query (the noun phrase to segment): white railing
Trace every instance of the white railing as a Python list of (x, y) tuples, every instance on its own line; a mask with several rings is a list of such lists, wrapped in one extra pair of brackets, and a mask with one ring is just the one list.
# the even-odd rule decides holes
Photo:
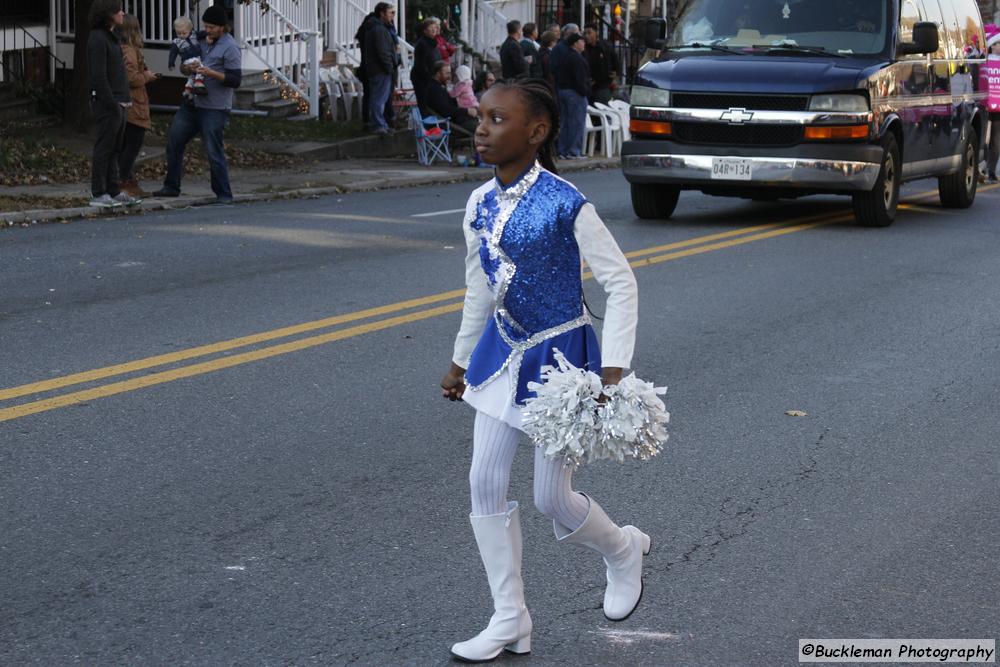
[[(195, 11), (189, 11), (189, 0), (122, 0), (125, 12), (136, 16), (143, 30), (143, 39), (146, 44), (169, 44), (173, 37), (173, 22), (178, 16), (189, 15), (197, 29), (200, 24), (200, 14), (195, 6)], [(75, 33), (74, 0), (50, 0), (50, 10), (56, 38), (71, 40)]]
[(471, 28), (470, 43), (474, 50), (485, 55), (490, 59), (499, 60), (499, 48), (507, 36), (506, 26), (508, 18), (488, 2), (484, 0), (474, 0), (472, 10), (474, 14)]
[[(316, 118), (319, 114), (319, 32), (316, 28), (318, 13), (315, 0), (277, 1), (272, 0), (268, 12), (262, 13), (257, 5), (237, 5), (233, 22), (238, 41), (281, 81), (290, 87), (309, 102), (309, 115)], [(296, 23), (277, 6), (283, 9), (294, 7), (294, 12), (304, 23)]]
[(360, 45), (354, 40), (354, 36), (366, 17), (371, 13), (378, 0), (320, 0), (319, 7), (319, 26), (323, 33), (323, 43), (325, 48), (341, 55), (351, 64), (360, 65)]

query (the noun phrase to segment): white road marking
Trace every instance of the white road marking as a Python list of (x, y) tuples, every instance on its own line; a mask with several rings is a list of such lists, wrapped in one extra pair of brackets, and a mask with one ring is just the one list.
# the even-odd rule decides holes
[(440, 211), (417, 214), (412, 214), (411, 217), (431, 217), (465, 212), (466, 208), (458, 208), (460, 209), (455, 209)]
[(655, 632), (640, 630), (624, 630), (600, 629), (591, 633), (602, 635), (614, 643), (623, 644), (630, 644), (640, 641), (666, 641), (678, 639), (681, 637), (677, 633), (662, 632)]
[(238, 571), (245, 571), (247, 567), (239, 565), (235, 565), (233, 566), (225, 566), (224, 568), (225, 570)]

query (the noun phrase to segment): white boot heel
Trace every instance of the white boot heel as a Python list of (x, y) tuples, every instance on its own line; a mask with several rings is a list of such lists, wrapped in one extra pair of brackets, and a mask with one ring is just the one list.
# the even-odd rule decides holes
[(651, 540), (648, 534), (643, 533), (643, 556), (649, 555), (651, 548)]
[(530, 653), (530, 637), (532, 630), (532, 622), (524, 601), (521, 573), (522, 540), (517, 502), (509, 502), (507, 513), (488, 516), (474, 516), (470, 518), (489, 583), (494, 605), (494, 612), (487, 627), (475, 637), (451, 646), (451, 655), (459, 661), (475, 663), (491, 661), (505, 650), (518, 654)]
[(517, 654), (525, 654), (530, 653), (530, 648), (531, 640), (530, 635), (518, 640), (506, 646), (505, 649), (509, 652)]

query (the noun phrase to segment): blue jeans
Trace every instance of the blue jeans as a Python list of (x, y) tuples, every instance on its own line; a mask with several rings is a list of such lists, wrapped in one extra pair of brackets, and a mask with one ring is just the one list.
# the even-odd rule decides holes
[(168, 134), (166, 151), (167, 161), (167, 172), (164, 182), (164, 189), (180, 193), (184, 153), (187, 143), (200, 133), (210, 164), (211, 188), (217, 197), (229, 199), (233, 197), (230, 182), (227, 162), (224, 151), (224, 130), (229, 118), (229, 112), (225, 110), (204, 109), (183, 103), (173, 118)]
[(557, 140), (558, 154), (568, 156), (579, 156), (583, 154), (583, 147), (587, 102), (586, 98), (573, 90), (565, 89), (558, 89), (558, 98), (562, 122), (559, 135)]
[(385, 74), (377, 74), (369, 76), (368, 85), (370, 97), (369, 108), (369, 112), (371, 116), (371, 123), (375, 129), (388, 129), (388, 124), (385, 115), (385, 109), (390, 97), (392, 86), (392, 79), (391, 75)]

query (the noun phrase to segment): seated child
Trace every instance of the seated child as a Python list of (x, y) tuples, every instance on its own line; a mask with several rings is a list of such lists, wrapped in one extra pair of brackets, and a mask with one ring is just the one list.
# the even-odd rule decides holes
[(457, 82), (452, 88), (450, 92), (450, 96), (456, 99), (458, 106), (466, 109), (478, 107), (479, 102), (473, 91), (473, 86), (470, 66), (462, 65), (456, 68), (456, 74)]
[[(178, 56), (180, 56), (182, 64), (192, 68), (201, 67), (201, 51), (198, 41), (200, 33), (194, 34), (192, 21), (184, 15), (174, 21), (174, 31), (176, 36), (172, 41), (168, 56), (168, 69), (173, 70)], [(186, 99), (191, 99), (194, 94), (202, 95), (208, 94), (203, 75), (198, 72), (188, 76), (183, 94)]]

